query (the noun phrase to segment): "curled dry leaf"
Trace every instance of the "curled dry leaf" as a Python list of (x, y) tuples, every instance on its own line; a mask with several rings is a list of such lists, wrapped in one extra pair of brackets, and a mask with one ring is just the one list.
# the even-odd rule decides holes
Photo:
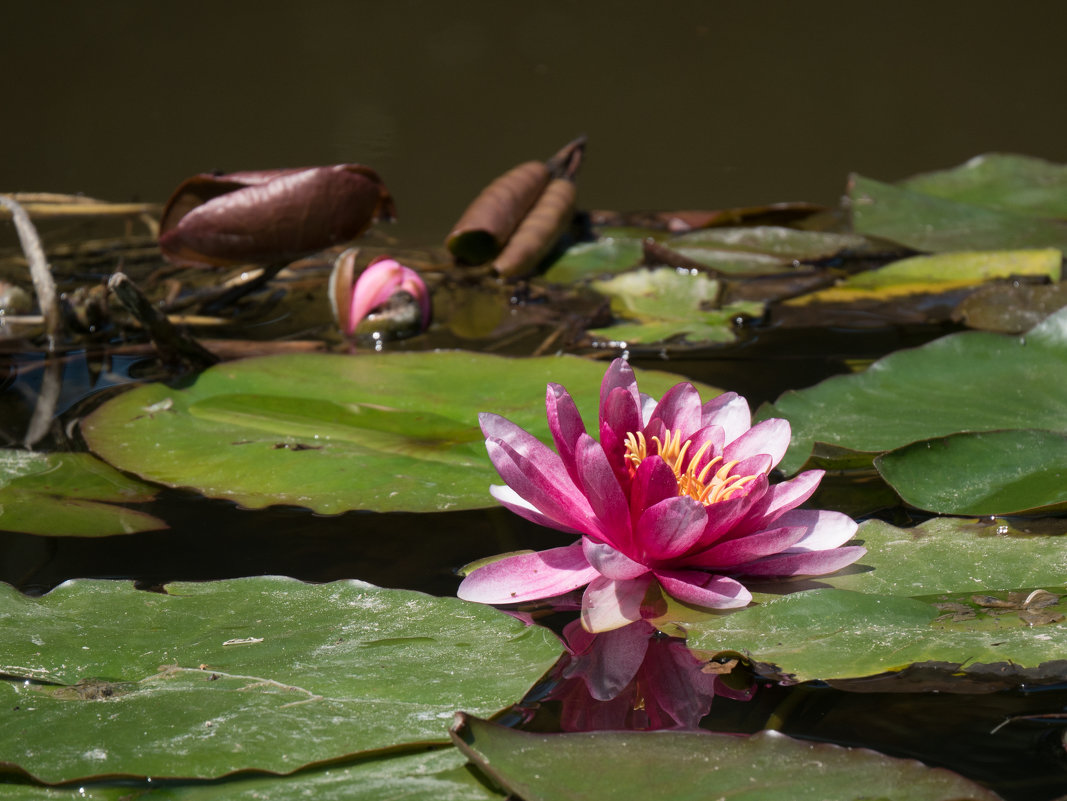
[(223, 175), (201, 174), (188, 179), (176, 190), (168, 202), (161, 219), (159, 244), (167, 260), (185, 266), (220, 266), (244, 263), (281, 261), (343, 242), (358, 236), (374, 221), (395, 218), (395, 204), (383, 181), (373, 169), (356, 163), (329, 166), (230, 173)]
[(550, 178), (548, 168), (542, 162), (532, 161), (517, 166), (499, 177), (483, 190), (465, 211), (446, 239), (446, 245), (457, 260), (471, 265), (483, 264), (496, 256), (544, 189)]
[(494, 268), (500, 275), (516, 278), (523, 277), (533, 272), (542, 259), (549, 253), (573, 219), (577, 195), (576, 186), (570, 179), (558, 178), (551, 181), (494, 262)]
[(553, 178), (567, 177), (573, 179), (581, 159), (586, 139), (581, 137), (567, 144), (545, 163), (533, 161), (518, 165), (496, 179), (483, 190), (468, 207), (446, 238), (446, 245), (457, 261), (472, 265), (484, 264), (500, 254), (523, 220), (531, 211)]

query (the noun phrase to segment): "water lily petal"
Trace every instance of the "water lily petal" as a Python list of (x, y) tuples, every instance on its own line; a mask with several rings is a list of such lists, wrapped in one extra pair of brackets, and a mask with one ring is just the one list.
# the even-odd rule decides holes
[[(597, 536), (601, 536), (601, 527), (583, 494), (569, 479), (559, 457), (542, 443), (533, 444), (516, 440), (505, 441), (495, 438), (487, 438), (486, 448), (491, 461), (506, 484), (542, 514), (562, 525)], [(517, 442), (522, 450), (512, 447)]]
[(416, 271), (390, 258), (383, 257), (376, 260), (368, 265), (356, 281), (351, 295), (346, 334), (352, 334), (364, 318), (375, 308), (387, 302), (396, 291), (405, 290), (419, 303), (423, 330), (428, 326), (431, 307), (430, 295), (423, 280)]
[(666, 499), (678, 497), (678, 487), (677, 480), (671, 468), (657, 455), (644, 458), (638, 467), (630, 486), (630, 508), (631, 518), (635, 523), (646, 509)]
[(648, 423), (661, 419), (665, 428), (675, 433), (680, 432), (683, 438), (688, 438), (690, 434), (701, 427), (701, 403), (699, 393), (690, 383), (680, 383), (671, 388), (660, 400)]
[(727, 392), (705, 403), (702, 408), (702, 427), (714, 425), (720, 426), (725, 431), (725, 442), (730, 443), (750, 429), (751, 425), (751, 413), (747, 400), (734, 392)]
[(549, 383), (546, 392), (546, 411), (549, 427), (558, 452), (573, 481), (578, 482), (578, 476), (575, 460), (575, 451), (579, 437), (586, 432), (584, 423), (571, 395), (563, 386), (557, 383)]
[(734, 567), (731, 571), (739, 575), (777, 577), (805, 575), (822, 575), (834, 572), (856, 561), (867, 552), (863, 546), (844, 546), (827, 550), (779, 554)]
[(706, 547), (724, 538), (738, 536), (742, 530), (747, 533), (748, 516), (768, 490), (768, 481), (765, 475), (759, 473), (756, 478), (744, 488), (747, 492), (734, 494), (730, 499), (718, 502), (708, 507), (708, 522), (701, 540), (701, 547)]
[(629, 506), (627, 499), (600, 444), (585, 433), (579, 436), (576, 454), (576, 465), (579, 476), (579, 486), (600, 522), (604, 541), (626, 552), (631, 552), (632, 540)]
[(513, 512), (536, 524), (570, 533), (581, 534), (578, 530), (550, 518), (520, 496), (511, 488), (505, 485), (490, 485), (490, 494), (504, 506)]
[(648, 572), (648, 568), (640, 562), (636, 562), (627, 555), (604, 543), (594, 542), (587, 537), (583, 537), (582, 550), (589, 562), (601, 575), (616, 581), (636, 578)]
[(517, 554), (483, 566), (464, 578), (457, 592), (460, 599), (487, 604), (518, 603), (557, 596), (578, 588), (597, 578), (598, 574), (585, 558), (580, 541), (571, 545), (529, 554)]
[(699, 543), (707, 523), (707, 509), (703, 504), (688, 496), (674, 496), (647, 508), (637, 521), (635, 534), (637, 547), (642, 550), (650, 562), (660, 562), (677, 558)]
[(626, 434), (641, 431), (640, 411), (632, 394), (627, 388), (613, 388), (604, 398), (601, 404), (599, 431), (601, 445), (618, 479), (621, 486), (628, 486), (629, 474), (625, 459)]
[(726, 441), (724, 429), (717, 424), (700, 428), (689, 437), (691, 443), (688, 453), (691, 458), (700, 452), (705, 445), (709, 445), (696, 463), (691, 462), (690, 467), (696, 475), (710, 462), (723, 454)]
[(799, 541), (808, 533), (809, 529), (803, 525), (780, 527), (762, 531), (739, 538), (727, 539), (700, 553), (684, 559), (684, 563), (689, 566), (705, 569), (733, 569), (733, 566), (750, 562), (762, 557), (783, 552)]
[(836, 548), (851, 540), (858, 528), (856, 522), (846, 515), (838, 512), (823, 510), (792, 510), (779, 517), (778, 524), (783, 525), (804, 527), (805, 535), (789, 548), (788, 552), (818, 551)]
[(826, 471), (820, 470), (810, 470), (799, 474), (793, 479), (770, 486), (758, 506), (752, 509), (752, 518), (759, 528), (765, 528), (775, 521), (785, 512), (798, 506), (809, 498), (817, 488)]
[(624, 359), (616, 358), (609, 366), (602, 380), (600, 394), (601, 422), (610, 418), (604, 414), (605, 405), (613, 391), (617, 389), (623, 389), (633, 400), (635, 408), (640, 408), (640, 394), (637, 387), (637, 382), (632, 368)]
[(777, 465), (785, 454), (790, 442), (791, 431), (789, 421), (779, 418), (772, 418), (757, 424), (726, 446), (724, 453), (724, 461), (741, 460), (756, 454), (766, 454), (771, 456), (771, 466)]
[(634, 579), (617, 581), (601, 576), (591, 581), (584, 594), (581, 616), (582, 625), (589, 631), (596, 633), (613, 630), (642, 619), (641, 606), (647, 590), (652, 580), (651, 574)]
[(640, 405), (640, 411), (642, 427), (647, 426), (658, 404), (658, 401), (645, 393), (639, 393)]
[(680, 570), (655, 570), (654, 575), (666, 592), (677, 600), (700, 607), (717, 609), (745, 607), (751, 602), (751, 593), (739, 582), (731, 578), (698, 571)]

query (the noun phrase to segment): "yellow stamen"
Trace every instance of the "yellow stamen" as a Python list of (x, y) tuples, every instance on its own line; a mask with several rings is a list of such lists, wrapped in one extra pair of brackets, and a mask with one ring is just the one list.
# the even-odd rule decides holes
[[(740, 461), (734, 460), (724, 464), (722, 456), (716, 456), (697, 472), (697, 467), (712, 445), (706, 441), (691, 458), (686, 459), (691, 445), (690, 439), (682, 442), (680, 432), (674, 433), (666, 430), (662, 442), (656, 435), (650, 439), (655, 448), (653, 452), (642, 432), (628, 433), (625, 439), (625, 459), (633, 476), (642, 461), (650, 455), (658, 455), (671, 469), (678, 483), (678, 495), (687, 495), (706, 505), (728, 500), (738, 491), (756, 479), (757, 475), (733, 475), (732, 471)], [(717, 466), (716, 473), (710, 475)]]

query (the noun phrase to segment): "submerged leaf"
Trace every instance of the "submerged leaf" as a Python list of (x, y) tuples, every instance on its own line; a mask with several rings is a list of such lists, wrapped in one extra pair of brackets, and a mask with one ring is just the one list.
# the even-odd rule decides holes
[(978, 289), (957, 306), (953, 317), (963, 322), (970, 328), (1007, 333), (1018, 333), (1033, 327), (1050, 314), (1067, 306), (1067, 283), (1062, 282), (1049, 285), (1014, 282), (1010, 284), (995, 284)]

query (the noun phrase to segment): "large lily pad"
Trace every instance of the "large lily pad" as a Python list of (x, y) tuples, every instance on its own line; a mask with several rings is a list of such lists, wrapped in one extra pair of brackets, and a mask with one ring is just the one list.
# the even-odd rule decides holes
[(91, 537), (133, 533), (166, 528), (166, 524), (154, 516), (117, 504), (146, 502), (155, 497), (156, 489), (130, 478), (86, 453), (46, 454), (12, 450), (0, 450), (0, 530), (48, 536), (76, 536)]
[(594, 289), (610, 297), (614, 314), (628, 320), (612, 326), (590, 330), (590, 334), (602, 339), (632, 343), (651, 343), (675, 338), (688, 344), (734, 341), (735, 337), (735, 319), (741, 315), (753, 316), (762, 313), (762, 304), (748, 301), (717, 308), (720, 283), (702, 274), (666, 268), (650, 270), (643, 269), (621, 275), (609, 280), (593, 282)]
[[(880, 799), (887, 801), (936, 801), (994, 800), (999, 796), (947, 770), (929, 768), (916, 761), (891, 758), (871, 751), (795, 740), (773, 731), (748, 737), (686, 732), (606, 732), (563, 734), (538, 734), (515, 731), (464, 715), (458, 724), (453, 738), (478, 767), (508, 791), (528, 801), (595, 801), (620, 797), (664, 801), (713, 801), (728, 798), (732, 801), (806, 801)], [(610, 781), (603, 772), (589, 767), (610, 764)]]
[(318, 801), (464, 801), (494, 801), (503, 797), (477, 778), (466, 766), (467, 758), (454, 747), (410, 754), (394, 755), (330, 767), (314, 767), (283, 776), (252, 775), (210, 782), (167, 782), (162, 787), (159, 781), (85, 782), (70, 786), (46, 787), (23, 784), (0, 784), (0, 801), (168, 801), (289, 801), (294, 798), (311, 797)]
[(1062, 525), (1053, 536), (1027, 535), (1005, 524), (982, 526), (970, 521), (935, 520), (914, 529), (899, 529), (877, 520), (864, 523), (857, 534), (869, 551), (860, 563), (838, 575), (813, 580), (806, 585), (820, 587), (778, 596), (759, 594), (760, 605), (688, 624), (691, 647), (716, 651), (740, 650), (800, 680), (860, 677), (898, 669), (913, 663), (930, 661), (977, 664), (1009, 663), (1019, 671), (1062, 660), (1067, 644), (1064, 576), (1067, 571), (1067, 538)]
[[(784, 393), (773, 406), (761, 408), (758, 417), (784, 417), (791, 421), (794, 440), (781, 465), (786, 472), (795, 472), (808, 458), (815, 443), (825, 443), (854, 451), (880, 453), (919, 441), (959, 433), (1025, 428), (1067, 431), (1067, 310), (1059, 311), (1019, 338), (983, 332), (967, 332), (947, 336), (915, 349), (896, 352), (874, 363), (864, 373), (830, 378), (809, 389)], [(973, 471), (996, 468), (991, 460), (969, 465)]]
[(980, 515), (1021, 513), (1067, 507), (1067, 433), (1022, 429), (979, 433), (963, 433), (913, 444), (875, 458), (875, 464), (881, 474), (906, 502), (921, 509), (946, 514)]
[(853, 174), (850, 180), (849, 190), (853, 227), (856, 232), (885, 239), (920, 251), (935, 252), (966, 250), (997, 250), (1053, 247), (1067, 252), (1067, 221), (1037, 217), (1024, 213), (963, 203), (902, 188)]
[[(165, 485), (192, 487), (209, 496), (228, 498), (253, 509), (271, 504), (302, 505), (327, 514), (353, 509), (420, 511), (468, 509), (495, 505), (487, 487), (500, 481), (486, 455), (476, 416), (482, 411), (499, 412), (551, 443), (544, 411), (545, 383), (552, 380), (567, 386), (594, 432), (603, 364), (564, 356), (518, 360), (461, 352), (379, 354), (354, 357), (319, 354), (267, 357), (223, 364), (205, 371), (189, 389), (177, 390), (161, 384), (143, 385), (106, 403), (83, 422), (83, 433), (91, 449), (118, 467)], [(641, 389), (658, 397), (680, 379), (666, 373), (641, 372)], [(711, 387), (702, 387), (702, 395), (717, 394)]]
[(50, 783), (102, 775), (211, 778), (249, 769), (288, 773), (308, 763), (421, 742), (440, 742), (456, 707), (491, 713), (518, 698), (558, 655), (559, 645), (544, 629), (530, 628), (488, 607), (348, 581), (314, 586), (274, 576), (202, 584), (173, 584), (166, 595), (135, 590), (129, 584), (88, 580), (68, 582), (37, 600), (0, 588), (0, 672), (11, 679), (0, 686), (5, 713), (0, 729), (0, 762)]

